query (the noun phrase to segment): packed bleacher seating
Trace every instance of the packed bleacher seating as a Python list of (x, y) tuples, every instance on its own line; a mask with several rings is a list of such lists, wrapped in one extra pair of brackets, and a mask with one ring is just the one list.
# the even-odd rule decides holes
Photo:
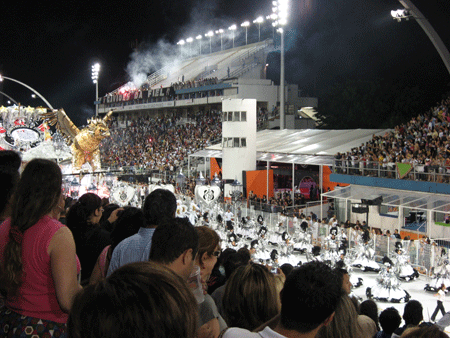
[(211, 111), (204, 114), (199, 112), (195, 114), (188, 114), (189, 121), (194, 123), (181, 123), (183, 117), (179, 114), (168, 115), (161, 117), (140, 117), (127, 122), (128, 128), (112, 128), (111, 137), (103, 140), (101, 146), (102, 166), (107, 167), (116, 167), (133, 166), (141, 168), (158, 170), (162, 172), (166, 171), (175, 172), (180, 165), (184, 164), (190, 154), (207, 146), (214, 140), (220, 142), (221, 136), (221, 111)]
[(379, 174), (383, 177), (395, 177), (395, 163), (408, 163), (413, 165), (415, 175), (410, 174), (409, 179), (416, 179), (449, 183), (448, 169), (450, 171), (450, 145), (449, 141), (450, 119), (449, 111), (450, 97), (439, 102), (427, 112), (412, 118), (409, 122), (396, 126), (393, 131), (381, 136), (375, 136), (368, 142), (345, 153), (335, 155), (337, 172), (350, 174), (375, 176)]

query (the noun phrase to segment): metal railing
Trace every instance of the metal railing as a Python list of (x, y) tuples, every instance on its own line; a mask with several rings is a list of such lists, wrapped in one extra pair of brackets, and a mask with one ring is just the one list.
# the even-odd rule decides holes
[[(396, 163), (385, 163), (364, 161), (360, 160), (350, 161), (341, 159), (337, 159), (332, 167), (332, 172), (339, 174), (376, 177), (398, 179), (400, 178), (399, 174), (396, 167)], [(439, 183), (450, 183), (450, 169), (442, 165), (420, 165), (412, 164), (412, 168), (409, 173), (402, 179), (422, 181), (427, 181)]]

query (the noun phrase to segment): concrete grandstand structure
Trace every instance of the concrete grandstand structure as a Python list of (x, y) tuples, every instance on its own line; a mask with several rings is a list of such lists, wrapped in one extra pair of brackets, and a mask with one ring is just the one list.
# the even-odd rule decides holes
[[(271, 112), (274, 117), (278, 110), (280, 98), (279, 86), (266, 77), (268, 54), (276, 50), (271, 39), (209, 54), (200, 54), (166, 66), (149, 75), (144, 84), (137, 88), (131, 83), (122, 86), (104, 96), (97, 102), (100, 114), (105, 113), (111, 109), (119, 116), (137, 116), (142, 113), (163, 114), (178, 110), (185, 112), (196, 111), (221, 110), (222, 99), (244, 99), (251, 98), (257, 100), (257, 109)], [(303, 107), (317, 107), (317, 98), (301, 97), (298, 85), (287, 85), (285, 90), (286, 114), (286, 126), (291, 129), (305, 127), (304, 123), (310, 122), (307, 127), (311, 127), (311, 119), (304, 115), (299, 115), (298, 111)], [(279, 119), (271, 123), (272, 128), (279, 126)]]

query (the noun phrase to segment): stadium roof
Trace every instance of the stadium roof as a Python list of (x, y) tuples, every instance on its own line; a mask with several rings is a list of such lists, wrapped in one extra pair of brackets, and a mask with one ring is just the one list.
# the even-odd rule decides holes
[[(346, 152), (371, 140), (373, 135), (381, 136), (392, 129), (362, 129), (340, 130), (303, 129), (301, 130), (264, 130), (257, 133), (256, 145), (257, 151), (257, 161), (263, 161), (317, 165), (330, 165), (334, 164), (334, 156), (339, 152)], [(222, 158), (222, 144), (216, 144), (194, 154), (189, 156), (198, 157), (209, 157)]]

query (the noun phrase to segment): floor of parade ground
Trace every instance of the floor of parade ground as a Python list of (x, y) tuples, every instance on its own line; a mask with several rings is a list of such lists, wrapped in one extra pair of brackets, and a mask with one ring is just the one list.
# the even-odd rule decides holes
[[(423, 307), (423, 313), (424, 321), (430, 321), (430, 318), (435, 309), (437, 304), (437, 300), (435, 296), (435, 292), (429, 292), (424, 290), (425, 285), (431, 280), (424, 275), (420, 275), (419, 278), (413, 281), (405, 282), (401, 282), (401, 287), (410, 294), (412, 299), (419, 301)], [(353, 294), (361, 298), (363, 301), (367, 299), (366, 294), (366, 287), (372, 287), (377, 283), (376, 279), (379, 273), (373, 272), (363, 272), (358, 269), (354, 269), (350, 274), (363, 278), (363, 285), (357, 288), (352, 289)], [(377, 302), (379, 313), (389, 307), (393, 307), (397, 309), (402, 317), (405, 303), (396, 303), (375, 301)], [(450, 311), (450, 295), (447, 301), (444, 301), (444, 307), (446, 311)], [(442, 317), (442, 314), (439, 312), (435, 319), (438, 320)], [(446, 334), (450, 334), (450, 326), (445, 329)]]

